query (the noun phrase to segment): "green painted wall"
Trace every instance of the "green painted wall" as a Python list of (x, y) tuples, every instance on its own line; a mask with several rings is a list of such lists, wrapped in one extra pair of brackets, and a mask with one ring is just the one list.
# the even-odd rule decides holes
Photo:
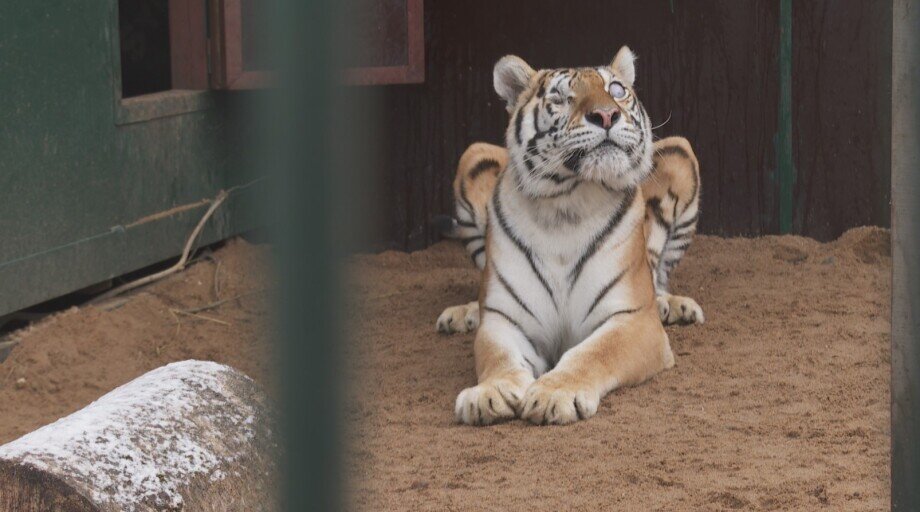
[[(215, 196), (219, 190), (252, 181), (244, 152), (249, 139), (244, 111), (251, 98), (235, 93), (185, 93), (131, 107), (121, 106), (116, 1), (74, 2), (67, 0), (10, 0), (0, 3), (0, 315), (87, 286), (178, 254), (189, 232), (205, 210), (206, 205), (136, 225), (142, 218)], [(212, 220), (203, 241), (213, 241), (255, 226), (257, 220), (249, 204), (258, 187), (250, 187), (234, 195)]]

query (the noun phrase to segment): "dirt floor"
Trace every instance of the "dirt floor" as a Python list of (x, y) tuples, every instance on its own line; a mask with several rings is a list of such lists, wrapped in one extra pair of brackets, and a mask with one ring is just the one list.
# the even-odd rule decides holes
[[(668, 510), (805, 510), (864, 511), (889, 509), (889, 426), (888, 422), (890, 257), (887, 231), (857, 228), (830, 245), (795, 237), (736, 239), (698, 237), (675, 276), (675, 291), (694, 296), (707, 312), (705, 326), (668, 328), (678, 365), (639, 387), (619, 390), (604, 399), (595, 418), (567, 427), (533, 427), (518, 421), (482, 428), (455, 425), (452, 408), (457, 392), (474, 383), (471, 335), (438, 336), (433, 323), (443, 308), (475, 297), (478, 276), (459, 246), (446, 242), (416, 254), (392, 253), (354, 258), (352, 284), (355, 309), (348, 317), (355, 341), (347, 351), (353, 378), (346, 412), (352, 437), (346, 466), (352, 502), (364, 510)], [(232, 240), (205, 262), (127, 298), (101, 307), (74, 308), (13, 334), (19, 343), (0, 367), (0, 444), (81, 408), (114, 387), (164, 363), (193, 357), (227, 363), (271, 386), (266, 279), (262, 271), (267, 249)], [(187, 313), (222, 299), (233, 299), (209, 310)]]
[[(168, 363), (188, 359), (212, 360), (230, 365), (267, 384), (271, 359), (264, 321), (269, 310), (265, 290), (268, 285), (264, 269), (267, 250), (236, 239), (214, 253), (211, 260), (204, 260), (177, 274), (127, 297), (95, 306), (72, 308), (12, 334), (18, 343), (0, 367), (0, 445), (81, 408), (112, 389), (148, 371)], [(186, 312), (225, 299), (232, 299), (214, 308), (194, 313)]]
[(706, 325), (668, 328), (678, 365), (640, 387), (618, 390), (604, 399), (595, 418), (565, 427), (535, 427), (516, 421), (488, 428), (455, 425), (452, 406), (458, 392), (475, 383), (471, 335), (436, 335), (433, 323), (443, 308), (475, 298), (478, 278), (460, 247), (447, 242), (414, 254), (392, 253), (359, 258), (356, 265), (360, 319), (356, 327), (356, 346), (351, 355), (364, 379), (348, 412), (355, 436), (348, 464), (352, 501), (365, 510), (579, 510), (670, 511), (723, 510), (880, 511), (889, 509), (889, 381), (890, 239), (886, 231), (861, 227), (828, 245), (792, 236), (755, 239), (697, 238), (673, 280), (675, 292), (695, 297), (706, 311)]

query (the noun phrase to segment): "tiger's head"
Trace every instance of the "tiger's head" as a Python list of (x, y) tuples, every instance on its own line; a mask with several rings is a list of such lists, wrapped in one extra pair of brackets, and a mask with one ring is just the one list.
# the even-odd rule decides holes
[(550, 197), (562, 195), (582, 182), (595, 182), (610, 189), (621, 190), (636, 186), (650, 173), (653, 147), (649, 118), (633, 89), (635, 77), (635, 54), (625, 45), (617, 53), (610, 65), (599, 67), (535, 70), (518, 56), (505, 56), (494, 67), (494, 88), (504, 100), (511, 115), (505, 139), (519, 187), (533, 197)]

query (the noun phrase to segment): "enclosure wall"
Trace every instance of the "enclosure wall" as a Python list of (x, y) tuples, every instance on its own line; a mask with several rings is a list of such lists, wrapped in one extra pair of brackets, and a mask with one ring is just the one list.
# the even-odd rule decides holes
[[(0, 213), (0, 315), (139, 268), (178, 254), (189, 232), (208, 206), (201, 201), (215, 196), (219, 190), (250, 181), (243, 164), (248, 136), (242, 117), (240, 97), (210, 93), (164, 93), (168, 98), (153, 96), (122, 103), (116, 0), (85, 2), (50, 0), (39, 2), (16, 1), (0, 3), (0, 182), (4, 195)], [(253, 188), (234, 195), (205, 230), (203, 242), (213, 241), (254, 226), (253, 210), (245, 206)]]
[[(452, 198), (450, 185), (457, 160), (467, 145), (478, 140), (501, 143), (508, 116), (492, 88), (492, 65), (501, 56), (513, 52), (539, 68), (608, 63), (620, 45), (627, 44), (638, 54), (637, 94), (649, 111), (660, 137), (679, 133), (691, 139), (702, 166), (703, 204), (700, 225), (702, 232), (730, 236), (752, 236), (779, 232), (784, 221), (794, 232), (827, 240), (856, 225), (888, 225), (889, 195), (891, 0), (844, 0), (791, 3), (788, 17), (780, 17), (780, 0), (716, 0), (690, 3), (685, 0), (577, 0), (561, 4), (548, 0), (425, 2), (426, 80), (424, 84), (374, 87), (371, 91), (381, 104), (377, 247), (418, 250), (438, 239), (426, 226), (431, 215), (450, 211)], [(780, 104), (781, 65), (790, 68), (791, 102)], [(780, 56), (780, 31), (791, 30), (791, 54)], [(779, 122), (784, 107), (791, 118), (791, 134), (782, 139)], [(780, 212), (780, 193), (788, 193), (789, 212)], [(785, 153), (793, 156), (782, 169), (777, 156)]]

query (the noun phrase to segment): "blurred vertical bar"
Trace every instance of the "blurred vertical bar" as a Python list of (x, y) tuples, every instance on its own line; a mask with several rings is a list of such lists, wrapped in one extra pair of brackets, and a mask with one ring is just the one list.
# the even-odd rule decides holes
[(273, 216), (272, 236), (277, 253), (276, 270), (279, 277), (277, 300), (280, 374), (284, 449), (282, 495), (284, 511), (336, 511), (342, 508), (339, 455), (339, 362), (340, 332), (337, 327), (338, 283), (335, 263), (339, 250), (333, 230), (332, 211), (338, 197), (334, 179), (336, 168), (331, 141), (335, 136), (331, 127), (335, 82), (333, 44), (334, 0), (275, 0), (260, 7), (271, 8), (270, 50), (277, 64), (277, 86), (268, 91), (259, 113), (262, 160), (271, 168), (273, 196), (267, 205)]
[(892, 511), (920, 511), (920, 143), (920, 32), (920, 0), (895, 0), (893, 20), (892, 105), (892, 237), (893, 267), (891, 385), (891, 439)]

